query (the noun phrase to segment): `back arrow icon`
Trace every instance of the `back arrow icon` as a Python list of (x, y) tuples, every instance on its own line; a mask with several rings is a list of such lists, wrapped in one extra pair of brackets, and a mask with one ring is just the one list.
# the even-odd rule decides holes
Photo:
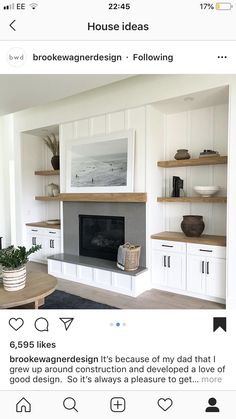
[(12, 26), (16, 21), (17, 20), (13, 20), (9, 25), (11, 28), (12, 29), (15, 31), (17, 30)]

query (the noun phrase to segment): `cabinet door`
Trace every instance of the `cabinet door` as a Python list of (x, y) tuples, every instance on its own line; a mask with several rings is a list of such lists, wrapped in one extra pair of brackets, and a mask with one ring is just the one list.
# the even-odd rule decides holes
[(200, 294), (205, 294), (205, 265), (206, 259), (197, 256), (189, 255), (187, 257), (187, 290), (191, 292), (194, 292)]
[(47, 257), (54, 254), (60, 253), (60, 246), (61, 242), (60, 238), (50, 236), (45, 238), (45, 243), (44, 252), (46, 257)]
[(207, 258), (206, 261), (206, 293), (208, 296), (220, 298), (225, 299), (226, 293), (226, 263), (224, 259), (216, 258)]
[(167, 278), (167, 286), (171, 288), (186, 290), (186, 256), (182, 254), (174, 253), (170, 253), (172, 254), (167, 254), (167, 266), (166, 270)]
[(31, 260), (42, 260), (43, 256), (44, 240), (44, 236), (38, 234), (37, 230), (33, 231), (32, 229), (31, 231), (27, 233), (27, 247), (29, 248), (33, 246), (34, 245), (41, 245), (42, 247), (43, 248), (33, 254), (28, 258)]
[(152, 283), (155, 285), (166, 285), (166, 274), (167, 258), (166, 253), (157, 250), (153, 250), (152, 253)]

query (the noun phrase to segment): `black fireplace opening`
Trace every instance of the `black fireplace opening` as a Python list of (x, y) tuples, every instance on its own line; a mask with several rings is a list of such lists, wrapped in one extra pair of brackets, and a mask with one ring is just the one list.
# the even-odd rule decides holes
[(96, 215), (79, 215), (79, 255), (115, 261), (117, 258), (117, 253), (119, 245), (125, 244), (125, 217)]

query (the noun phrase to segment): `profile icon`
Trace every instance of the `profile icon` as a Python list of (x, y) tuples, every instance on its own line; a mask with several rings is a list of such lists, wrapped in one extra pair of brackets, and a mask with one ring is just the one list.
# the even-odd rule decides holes
[(217, 402), (218, 401), (214, 398), (210, 398), (208, 401), (209, 406), (206, 408), (205, 412), (218, 412), (220, 411), (218, 407), (216, 406)]

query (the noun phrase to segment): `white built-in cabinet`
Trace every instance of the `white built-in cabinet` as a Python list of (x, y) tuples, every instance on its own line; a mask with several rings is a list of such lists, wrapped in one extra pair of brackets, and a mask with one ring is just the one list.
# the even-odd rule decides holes
[(176, 242), (165, 242), (154, 240), (153, 245), (152, 272), (153, 270), (152, 281), (153, 285), (162, 285), (162, 286), (174, 289), (183, 290), (186, 288), (186, 255), (185, 244)]
[(27, 247), (29, 248), (34, 245), (41, 245), (42, 249), (35, 253), (31, 255), (30, 260), (42, 263), (47, 263), (47, 257), (51, 256), (55, 254), (60, 253), (61, 249), (61, 233), (59, 229), (51, 229), (39, 227), (27, 227)]
[(220, 301), (225, 300), (226, 294), (226, 248), (222, 246), (217, 246), (178, 242), (157, 240), (152, 240), (152, 287), (155, 288), (179, 293), (213, 301)]
[(193, 244), (187, 244), (187, 290), (194, 293), (201, 294), (204, 296), (208, 296), (225, 299), (226, 281), (226, 260), (225, 247)]

